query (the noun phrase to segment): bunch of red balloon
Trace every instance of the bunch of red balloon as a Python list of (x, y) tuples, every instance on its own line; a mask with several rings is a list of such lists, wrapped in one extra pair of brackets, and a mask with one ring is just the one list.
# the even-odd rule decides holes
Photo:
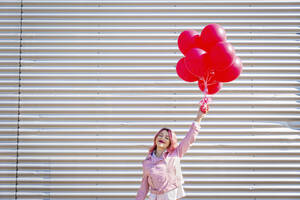
[(234, 80), (239, 77), (243, 67), (240, 58), (235, 55), (235, 51), (232, 45), (226, 41), (227, 39), (225, 30), (220, 24), (209, 24), (202, 30), (201, 34), (194, 30), (186, 30), (181, 33), (178, 38), (178, 44), (179, 50), (185, 55), (177, 62), (176, 69), (177, 73), (180, 78), (185, 81), (190, 82), (198, 81), (198, 85), (201, 91), (205, 94), (216, 94), (222, 87), (224, 82), (229, 82)]

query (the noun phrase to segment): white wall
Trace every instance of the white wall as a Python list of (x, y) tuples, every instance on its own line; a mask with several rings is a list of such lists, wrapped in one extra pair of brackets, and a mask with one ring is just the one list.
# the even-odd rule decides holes
[(183, 30), (194, 29), (200, 32), (209, 23), (219, 23), (227, 30), (228, 40), (235, 48), (244, 65), (243, 72), (237, 80), (225, 84), (221, 91), (213, 96), (210, 112), (201, 124), (202, 128), (196, 141), (181, 162), (187, 195), (184, 199), (227, 200), (270, 199), (291, 200), (300, 199), (300, 171), (299, 74), (299, 29), (300, 1), (213, 1), (123, 1), (33, 0), (13, 1), (1, 0), (0, 5), (0, 104), (0, 199), (7, 199), (61, 199), (134, 199), (142, 178), (142, 162), (151, 144), (154, 134), (165, 125), (177, 133), (179, 141), (184, 137), (196, 115), (198, 108), (197, 104), (203, 96), (196, 83), (187, 83), (178, 78), (176, 71), (176, 63), (182, 56), (177, 46), (177, 38)]

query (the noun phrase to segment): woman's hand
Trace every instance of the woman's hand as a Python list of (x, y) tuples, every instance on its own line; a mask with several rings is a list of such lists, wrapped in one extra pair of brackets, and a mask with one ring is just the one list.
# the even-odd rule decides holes
[(200, 104), (197, 115), (196, 121), (200, 122), (202, 118), (204, 118), (207, 114), (209, 109), (209, 105), (207, 104)]
[(205, 114), (207, 114), (209, 109), (209, 105), (207, 104), (202, 104), (204, 105), (200, 105), (198, 110), (198, 114), (199, 116), (203, 116), (203, 117), (207, 115)]
[(206, 114), (208, 112), (209, 108), (208, 103), (202, 103), (202, 105), (200, 107), (200, 111), (204, 114)]

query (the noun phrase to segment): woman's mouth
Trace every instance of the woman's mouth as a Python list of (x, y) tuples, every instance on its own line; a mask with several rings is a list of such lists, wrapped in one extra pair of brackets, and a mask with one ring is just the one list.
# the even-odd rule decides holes
[(166, 143), (164, 141), (160, 140), (158, 141), (161, 143)]

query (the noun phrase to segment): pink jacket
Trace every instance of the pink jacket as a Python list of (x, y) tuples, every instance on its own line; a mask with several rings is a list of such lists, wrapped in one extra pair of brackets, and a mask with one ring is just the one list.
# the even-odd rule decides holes
[(177, 188), (179, 184), (183, 184), (184, 182), (181, 170), (180, 160), (184, 155), (190, 147), (195, 140), (201, 127), (197, 121), (193, 121), (189, 131), (183, 139), (175, 150), (169, 154), (166, 150), (163, 154), (162, 158), (157, 160), (153, 159), (153, 158), (149, 153), (143, 162), (143, 175), (141, 185), (138, 191), (136, 196), (136, 200), (144, 200), (148, 194), (149, 188), (152, 193), (157, 194), (161, 194)]

